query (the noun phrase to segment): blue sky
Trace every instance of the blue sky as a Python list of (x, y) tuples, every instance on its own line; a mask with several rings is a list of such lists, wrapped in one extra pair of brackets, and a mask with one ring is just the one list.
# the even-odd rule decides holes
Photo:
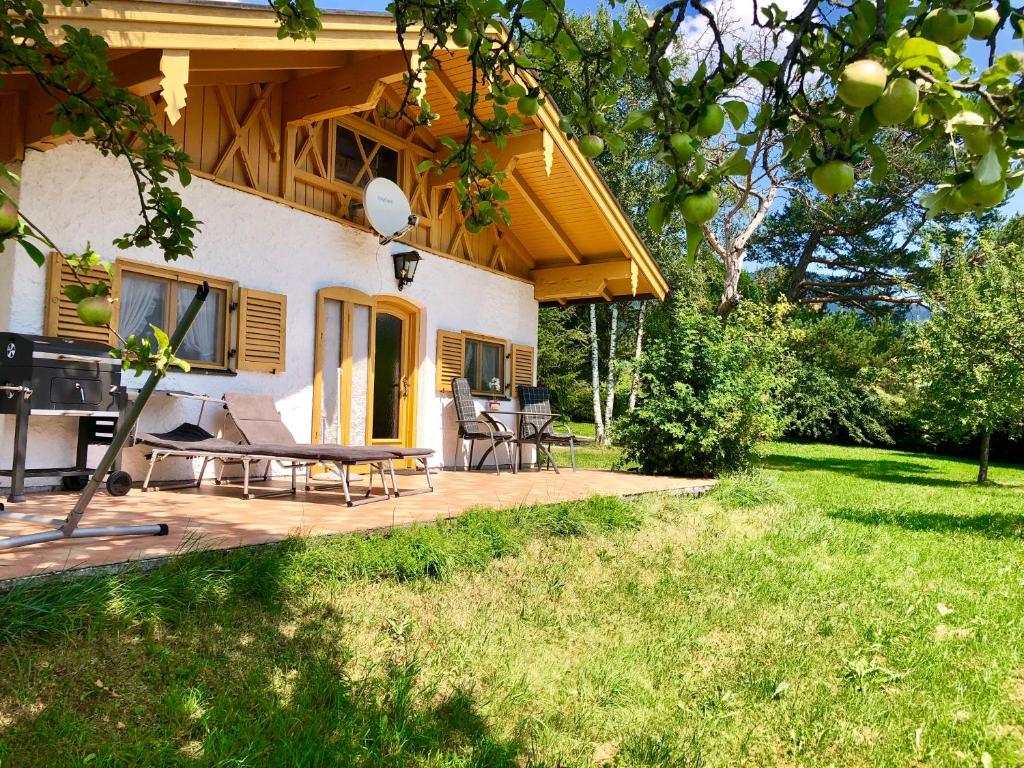
[[(385, 11), (389, 0), (319, 0), (318, 5), (323, 8), (371, 11)], [(600, 5), (604, 5), (603, 0), (566, 0), (567, 8), (577, 12), (583, 12), (592, 11)], [(969, 40), (967, 54), (970, 58), (979, 63), (987, 61), (987, 47), (979, 41)], [(1024, 213), (1024, 187), (1014, 193), (1004, 210), (1007, 215), (1018, 213)], [(1011, 50), (1014, 45), (1020, 48), (1020, 43), (1012, 40), (1008, 30), (1005, 29), (1000, 41), (1002, 50)]]

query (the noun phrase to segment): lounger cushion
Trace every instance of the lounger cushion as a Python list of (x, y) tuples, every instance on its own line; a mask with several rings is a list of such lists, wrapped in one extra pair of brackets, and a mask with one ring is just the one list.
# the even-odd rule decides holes
[(434, 449), (421, 448), (387, 447), (389, 451), (398, 458), (425, 458), (434, 455)]

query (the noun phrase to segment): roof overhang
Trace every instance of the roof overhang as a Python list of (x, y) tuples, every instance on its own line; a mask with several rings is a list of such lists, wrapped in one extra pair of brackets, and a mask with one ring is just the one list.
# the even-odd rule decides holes
[[(324, 10), (316, 41), (279, 40), (277, 19), (266, 6), (233, 3), (125, 0), (66, 6), (57, 0), (45, 0), (44, 4), (55, 29), (62, 23), (85, 28), (104, 38), (113, 49), (189, 52), (192, 71), (200, 72), (248, 60), (259, 66), (261, 52), (273, 52), (277, 66), (312, 70), (340, 66), (337, 58), (347, 52), (365, 56), (395, 54), (400, 48), (390, 14)], [(538, 146), (550, 175), (552, 152), (556, 152), (602, 219), (600, 230), (612, 237), (601, 237), (600, 247), (578, 248), (570, 231), (560, 225), (557, 215), (545, 209), (541, 197), (555, 203), (559, 192), (538, 188), (545, 180), (531, 182), (511, 164), (510, 182), (528, 199), (533, 215), (544, 223), (544, 234), (560, 244), (565, 263), (552, 258), (538, 260), (529, 273), (536, 286), (536, 299), (543, 304), (563, 304), (647, 296), (664, 299), (668, 291), (667, 281), (592, 162), (558, 128), (560, 113), (549, 97), (534, 120), (534, 130), (542, 140)], [(519, 74), (529, 86), (538, 85), (530, 73)], [(330, 78), (322, 72), (305, 76)], [(302, 105), (301, 94), (294, 101)]]

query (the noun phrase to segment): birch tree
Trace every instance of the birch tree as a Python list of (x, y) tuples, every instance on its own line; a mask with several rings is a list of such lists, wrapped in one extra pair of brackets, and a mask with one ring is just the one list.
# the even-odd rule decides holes
[(605, 429), (602, 416), (601, 401), (599, 360), (600, 356), (596, 306), (592, 303), (589, 307), (590, 317), (591, 370), (591, 380), (593, 396), (593, 406), (596, 441), (599, 445), (605, 442)]
[(616, 381), (617, 377), (616, 362), (617, 351), (616, 353), (618, 326), (618, 305), (612, 302), (611, 309), (609, 336), (609, 348), (607, 366), (607, 388), (605, 405), (604, 424), (606, 441), (610, 441), (614, 410)]
[(636, 339), (632, 364), (632, 377), (628, 405), (629, 412), (635, 411), (640, 382), (640, 376), (639, 367), (643, 352), (644, 323), (646, 318), (647, 302), (641, 302), (638, 313)]

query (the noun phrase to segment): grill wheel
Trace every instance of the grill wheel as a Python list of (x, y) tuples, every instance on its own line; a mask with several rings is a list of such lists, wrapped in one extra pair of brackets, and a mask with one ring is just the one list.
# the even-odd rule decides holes
[(111, 472), (106, 482), (107, 492), (113, 496), (118, 497), (127, 495), (132, 486), (132, 478), (130, 474), (124, 471)]

